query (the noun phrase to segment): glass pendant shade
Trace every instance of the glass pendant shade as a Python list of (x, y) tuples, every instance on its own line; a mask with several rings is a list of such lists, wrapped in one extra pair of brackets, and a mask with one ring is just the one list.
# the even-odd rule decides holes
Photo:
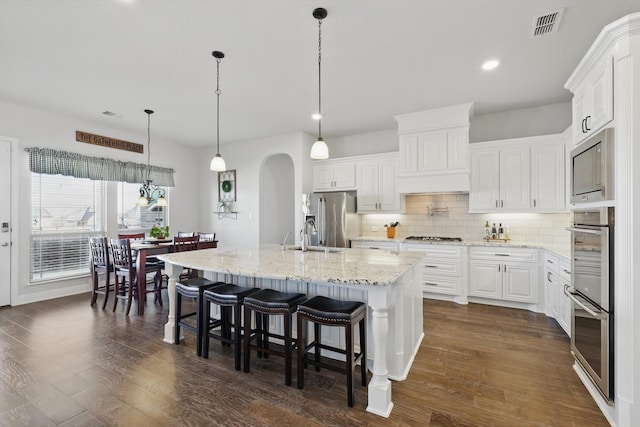
[(157, 199), (156, 206), (164, 207), (168, 206), (168, 204), (166, 198), (163, 196), (161, 196)]
[(320, 136), (313, 145), (311, 149), (310, 156), (313, 159), (329, 159), (329, 154), (328, 147), (324, 141)]
[(226, 169), (226, 164), (224, 160), (221, 156), (220, 154), (216, 154), (213, 158), (210, 163), (210, 170), (214, 171), (218, 171), (218, 172), (227, 170)]
[(141, 195), (138, 199), (136, 203), (136, 207), (137, 206), (143, 207), (148, 206), (148, 202), (147, 198)]

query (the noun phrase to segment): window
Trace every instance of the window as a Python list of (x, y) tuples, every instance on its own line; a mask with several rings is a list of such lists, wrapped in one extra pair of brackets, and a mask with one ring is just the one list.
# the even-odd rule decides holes
[(89, 273), (89, 259), (88, 236), (105, 233), (103, 204), (105, 192), (105, 182), (59, 175), (32, 173), (32, 224), (30, 244), (30, 279), (32, 283), (63, 278), (76, 277)]
[(148, 232), (154, 224), (163, 225), (167, 225), (167, 209), (163, 207), (159, 207), (152, 203), (148, 206), (141, 207), (136, 205), (139, 195), (140, 184), (135, 184), (120, 182), (118, 184), (118, 232)]

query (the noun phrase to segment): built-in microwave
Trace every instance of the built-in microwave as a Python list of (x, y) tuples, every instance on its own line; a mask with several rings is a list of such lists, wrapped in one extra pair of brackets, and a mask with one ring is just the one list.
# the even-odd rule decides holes
[(614, 171), (614, 128), (606, 128), (585, 141), (571, 151), (570, 156), (570, 203), (581, 203), (614, 200), (614, 181), (613, 177)]

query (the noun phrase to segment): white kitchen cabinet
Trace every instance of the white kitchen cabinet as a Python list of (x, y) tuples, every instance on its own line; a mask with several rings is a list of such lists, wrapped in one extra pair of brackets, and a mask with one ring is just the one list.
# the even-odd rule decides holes
[(569, 337), (571, 333), (571, 300), (565, 293), (565, 287), (570, 287), (571, 283), (571, 276), (569, 260), (558, 256), (548, 251), (545, 257), (545, 295), (546, 315), (555, 319)]
[(438, 173), (460, 169), (468, 170), (468, 127), (458, 129), (422, 132), (401, 135), (399, 145), (401, 161), (399, 175), (406, 175)]
[(551, 142), (533, 145), (531, 149), (531, 199), (530, 208), (536, 212), (556, 212), (566, 210), (566, 146), (563, 141), (551, 141)]
[(472, 247), (469, 256), (469, 296), (536, 304), (538, 300), (538, 273), (537, 250), (531, 249), (501, 247), (497, 248), (483, 247)]
[(357, 190), (357, 209), (359, 213), (370, 212), (397, 212), (402, 211), (402, 197), (398, 192), (396, 186), (396, 173), (399, 161), (398, 157), (398, 153), (385, 153), (387, 154), (372, 156), (363, 156), (364, 160), (359, 160), (356, 164), (357, 178), (356, 182)]
[(471, 153), (471, 188), (469, 198), (469, 212), (488, 211), (522, 211), (529, 208), (530, 175), (529, 168), (529, 147), (492, 147), (476, 147), (475, 143)]
[(597, 132), (613, 119), (613, 60), (611, 56), (606, 56), (604, 59), (592, 68), (584, 80), (573, 90), (574, 95), (572, 103), (574, 144), (578, 143)]
[(566, 167), (565, 138), (562, 134), (551, 135), (472, 144), (470, 152), (471, 170), (469, 201), (469, 213), (487, 212), (566, 212), (566, 185), (565, 175)]
[(313, 190), (318, 192), (323, 191), (341, 191), (356, 190), (356, 185), (355, 162), (352, 158), (348, 160), (329, 160), (315, 161), (313, 165)]
[(465, 247), (415, 243), (406, 243), (403, 245), (405, 250), (423, 253), (425, 257), (421, 263), (422, 269), (421, 275), (423, 292), (458, 296), (463, 295), (465, 271)]

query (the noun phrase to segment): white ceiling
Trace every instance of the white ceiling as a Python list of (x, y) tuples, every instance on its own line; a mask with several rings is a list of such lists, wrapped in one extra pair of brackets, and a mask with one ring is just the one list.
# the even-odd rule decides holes
[[(215, 145), (215, 61), (210, 52), (217, 49), (226, 53), (221, 65), (221, 144), (299, 131), (317, 134), (317, 123), (309, 117), (317, 108), (317, 71), (318, 25), (311, 12), (317, 7), (325, 7), (329, 13), (322, 26), (323, 135), (330, 138), (396, 127), (393, 115), (474, 101), (476, 115), (567, 101), (572, 97), (563, 85), (604, 25), (640, 9), (640, 0), (173, 0), (29, 0), (0, 0), (0, 100), (58, 112), (83, 120), (146, 134), (145, 108), (156, 110), (151, 123), (152, 135), (198, 147)], [(565, 8), (558, 32), (537, 38), (530, 37), (534, 17), (560, 8)], [(499, 68), (490, 73), (480, 70), (482, 62), (493, 57), (501, 61)], [(122, 117), (107, 117), (100, 114), (107, 109)]]

